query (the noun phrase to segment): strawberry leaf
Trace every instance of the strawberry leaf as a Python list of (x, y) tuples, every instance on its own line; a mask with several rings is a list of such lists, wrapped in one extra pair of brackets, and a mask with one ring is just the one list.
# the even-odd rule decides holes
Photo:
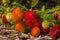
[(31, 4), (31, 8), (35, 7), (37, 4), (39, 0), (32, 0)]
[(12, 24), (8, 23), (3, 25), (6, 27), (9, 27), (10, 29), (11, 25)]
[(53, 14), (48, 14), (47, 16), (47, 20), (52, 23), (54, 23), (55, 22)]
[(45, 6), (42, 6), (41, 12), (45, 12)]
[(47, 14), (45, 12), (45, 6), (42, 6), (42, 8), (40, 14), (42, 15), (40, 15), (43, 20), (46, 20), (47, 18)]

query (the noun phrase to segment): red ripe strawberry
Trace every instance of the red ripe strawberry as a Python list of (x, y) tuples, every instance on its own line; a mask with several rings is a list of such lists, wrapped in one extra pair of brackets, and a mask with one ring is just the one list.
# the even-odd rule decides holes
[(27, 20), (29, 19), (32, 20), (36, 18), (34, 11), (28, 10), (27, 10), (24, 15), (24, 19)]
[(33, 25), (31, 26), (35, 27), (33, 26), (41, 27), (41, 22), (40, 24), (39, 20), (35, 19), (34, 21), (33, 19)]
[(33, 22), (34, 21), (28, 20), (27, 21), (25, 20), (28, 27), (32, 28)]
[(49, 34), (51, 38), (55, 38), (59, 36), (60, 36), (60, 27), (56, 26), (54, 26), (50, 29)]
[(24, 15), (24, 19), (28, 27), (29, 26), (31, 28), (37, 26), (35, 27), (40, 27), (40, 23), (36, 16), (34, 11), (30, 10), (27, 10)]
[(40, 27), (41, 26), (39, 22), (32, 20), (27, 20), (26, 22), (27, 26), (29, 26), (31, 28), (36, 27), (34, 26)]
[(3, 15), (2, 19), (2, 23), (5, 24), (9, 23), (8, 22), (5, 15), (4, 17)]

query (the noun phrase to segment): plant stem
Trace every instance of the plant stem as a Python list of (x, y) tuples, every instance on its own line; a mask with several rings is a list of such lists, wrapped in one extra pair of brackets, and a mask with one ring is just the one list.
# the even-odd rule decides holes
[(13, 5), (15, 5), (15, 4), (22, 7), (23, 8), (27, 9), (25, 10), (29, 9), (23, 6), (18, 3), (14, 2)]

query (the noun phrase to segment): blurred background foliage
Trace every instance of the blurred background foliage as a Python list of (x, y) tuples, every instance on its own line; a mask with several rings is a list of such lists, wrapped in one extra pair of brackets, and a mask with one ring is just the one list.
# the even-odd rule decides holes
[[(58, 5), (60, 5), (60, 0), (39, 0), (39, 1), (36, 7), (34, 7), (40, 9), (43, 4), (44, 6), (45, 4), (46, 8), (50, 8), (54, 7)], [(26, 8), (30, 8), (32, 6), (30, 5), (32, 0), (0, 0), (0, 6), (3, 5), (9, 4), (7, 5), (9, 5), (13, 3), (14, 2), (16, 2), (22, 5), (28, 7)]]
[[(11, 11), (14, 6), (18, 6), (22, 8), (23, 10), (28, 9), (26, 8), (31, 9), (31, 4), (32, 0), (0, 0), (0, 12), (1, 14), (3, 8), (3, 11), (6, 11), (7, 8), (10, 8)], [(34, 7), (32, 8), (34, 9), (38, 9), (39, 11), (44, 4), (45, 8), (46, 9), (50, 9), (60, 5), (60, 0), (39, 0), (36, 6)], [(37, 0), (35, 0), (35, 1), (36, 1)], [(34, 2), (34, 4), (35, 4), (35, 3)], [(26, 9), (24, 9), (24, 8), (25, 8)]]
[[(18, 8), (18, 6), (22, 8), (24, 10), (28, 8), (29, 9), (31, 9), (31, 4), (32, 0), (0, 0), (0, 13), (3, 11), (5, 11), (10, 8), (9, 12), (11, 9), (12, 11), (12, 7), (13, 9), (16, 5)], [(34, 7), (32, 8), (34, 9), (38, 9), (39, 11), (44, 4), (45, 8), (46, 9), (50, 9), (60, 5), (60, 0), (39, 0), (36, 6)], [(38, 0), (34, 0), (36, 1)], [(35, 4), (35, 3), (34, 2), (34, 4)]]

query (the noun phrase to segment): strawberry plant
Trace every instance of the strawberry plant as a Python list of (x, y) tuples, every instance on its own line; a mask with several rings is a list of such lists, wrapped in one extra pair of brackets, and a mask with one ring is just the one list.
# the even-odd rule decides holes
[[(60, 30), (60, 6), (57, 6), (50, 9), (46, 9), (46, 6), (44, 5), (40, 9), (34, 9), (35, 7), (38, 3), (40, 0), (33, 0), (31, 2), (30, 8), (27, 7), (22, 5), (22, 3), (21, 3), (22, 1), (18, 2), (18, 0), (2, 0), (1, 2), (2, 2), (0, 6), (0, 25), (6, 27), (12, 28), (21, 33), (22, 32), (27, 34), (29, 33), (29, 35), (32, 35), (32, 36), (37, 37), (40, 36), (41, 34), (48, 34), (48, 32), (51, 38), (53, 38), (54, 36), (56, 37), (57, 36), (57, 34), (60, 35), (59, 33), (60, 33), (59, 29)], [(11, 1), (13, 1), (11, 2)], [(12, 27), (12, 26), (14, 26)], [(57, 30), (58, 30), (58, 31)], [(55, 34), (56, 33), (56, 34)]]

